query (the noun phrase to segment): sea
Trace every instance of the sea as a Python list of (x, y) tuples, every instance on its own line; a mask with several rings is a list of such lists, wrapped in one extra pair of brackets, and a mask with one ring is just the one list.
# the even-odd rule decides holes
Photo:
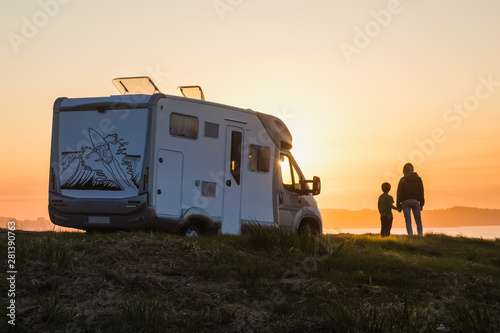
[[(495, 239), (500, 239), (500, 225), (496, 225), (492, 226), (468, 226), (432, 228), (424, 228), (424, 233), (445, 234), (451, 236), (461, 236), (470, 238)], [(367, 228), (345, 229), (335, 228), (337, 229), (325, 229), (323, 230), (325, 234), (338, 234), (342, 233), (355, 234), (362, 234), (369, 233), (380, 234), (380, 228)], [(406, 235), (407, 233), (406, 228), (391, 228), (391, 234), (396, 235)], [(414, 226), (413, 231), (416, 235), (416, 229)]]

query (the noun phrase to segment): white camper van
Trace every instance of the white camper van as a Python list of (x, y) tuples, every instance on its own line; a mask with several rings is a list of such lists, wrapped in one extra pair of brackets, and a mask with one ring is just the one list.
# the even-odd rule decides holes
[[(289, 230), (322, 232), (321, 216), (313, 196), (320, 193), (320, 179), (306, 180), (290, 151), (292, 147), (292, 137), (285, 124), (277, 117), (253, 111), (205, 101), (200, 87), (179, 87), (182, 96), (163, 95), (148, 77), (114, 79), (113, 83), (122, 91), (122, 95), (92, 98), (58, 98), (54, 103), (49, 190), (49, 213), (52, 222), (57, 225), (87, 230), (108, 229), (156, 228), (187, 235), (210, 234), (238, 234), (245, 223), (253, 222), (265, 225), (276, 225)], [(197, 93), (197, 98), (187, 98), (193, 91)]]

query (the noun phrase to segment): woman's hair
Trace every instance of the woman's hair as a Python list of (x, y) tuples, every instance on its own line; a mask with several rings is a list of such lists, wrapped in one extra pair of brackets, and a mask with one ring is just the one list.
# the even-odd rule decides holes
[(403, 168), (403, 174), (406, 176), (412, 174), (414, 172), (414, 168), (412, 164), (410, 163), (406, 163)]

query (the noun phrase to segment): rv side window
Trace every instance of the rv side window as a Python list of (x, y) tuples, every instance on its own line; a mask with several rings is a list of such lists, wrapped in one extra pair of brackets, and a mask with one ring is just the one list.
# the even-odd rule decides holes
[(184, 115), (176, 113), (172, 113), (170, 117), (170, 134), (174, 136), (196, 139), (198, 136), (198, 122), (199, 124), (198, 118), (191, 116)]
[(250, 145), (249, 152), (249, 167), (250, 171), (257, 172), (262, 172), (266, 173), (269, 172), (270, 166), (270, 148), (268, 147), (254, 145)]
[(290, 191), (296, 191), (301, 189), (300, 181), (300, 177), (292, 161), (289, 157), (285, 155), (281, 155), (281, 167), (282, 181), (285, 188)]

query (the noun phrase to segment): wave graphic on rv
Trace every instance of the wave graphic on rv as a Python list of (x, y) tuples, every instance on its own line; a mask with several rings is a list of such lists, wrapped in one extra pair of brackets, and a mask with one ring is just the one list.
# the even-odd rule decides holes
[[(137, 189), (139, 186), (138, 181), (140, 170), (141, 155), (127, 155), (126, 151), (128, 143), (123, 138), (119, 138), (117, 134), (110, 134), (104, 137), (95, 129), (89, 128), (88, 130), (91, 146), (82, 147), (80, 151), (70, 151), (62, 152), (62, 158), (61, 179), (66, 179), (61, 187), (62, 189), (83, 190), (93, 190), (124, 191), (128, 189)], [(121, 156), (121, 162), (117, 161)]]

